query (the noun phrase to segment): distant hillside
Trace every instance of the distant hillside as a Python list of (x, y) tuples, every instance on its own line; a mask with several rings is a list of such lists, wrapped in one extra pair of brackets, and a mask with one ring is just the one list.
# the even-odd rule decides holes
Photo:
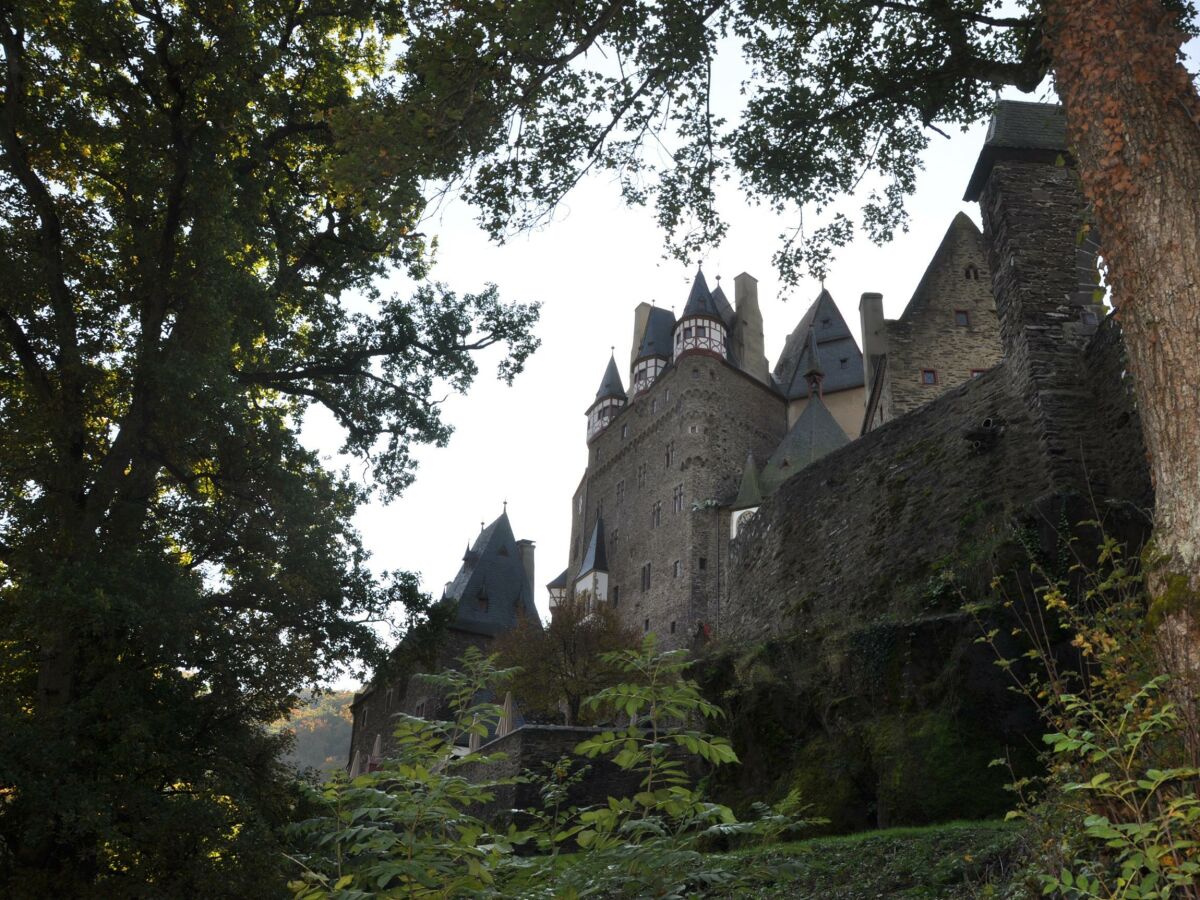
[(300, 770), (312, 768), (327, 774), (345, 766), (350, 743), (351, 727), (350, 704), (354, 695), (354, 691), (338, 691), (311, 698), (288, 719), (276, 723), (275, 730), (291, 730), (296, 736), (295, 744), (286, 761)]

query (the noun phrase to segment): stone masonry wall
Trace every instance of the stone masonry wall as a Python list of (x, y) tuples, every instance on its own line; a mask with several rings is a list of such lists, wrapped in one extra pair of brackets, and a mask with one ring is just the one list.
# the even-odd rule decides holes
[[(939, 568), (964, 563), (972, 547), (985, 548), (1009, 516), (1044, 493), (1046, 484), (1032, 417), (1001, 367), (960, 386), (911, 414), (887, 423), (788, 479), (741, 527), (731, 552), (729, 599), (716, 630), (723, 640), (744, 644), (804, 630), (919, 616), (926, 612), (926, 585)], [(1001, 430), (978, 450), (972, 443), (986, 420)]]
[[(1002, 354), (998, 320), (991, 290), (990, 274), (980, 232), (966, 216), (960, 213), (954, 220), (906, 309), (898, 321), (886, 321), (888, 388), (884, 391), (883, 420), (887, 421), (912, 410), (972, 378), (972, 370), (986, 370), (998, 363)], [(923, 369), (935, 370), (937, 382), (931, 385), (922, 383)], [(967, 312), (968, 325), (956, 324), (955, 311)]]
[(1084, 489), (1089, 458), (1096, 465), (1104, 437), (1093, 434), (1090, 445), (1083, 436), (1089, 433), (1093, 415), (1095, 387), (1082, 371), (1082, 349), (1096, 331), (1105, 310), (1095, 302), (1095, 239), (1079, 242), (1084, 206), (1075, 172), (1070, 167), (1026, 161), (997, 161), (993, 167), (980, 200), (1006, 359), (1016, 388), (1037, 420), (1039, 437), (1051, 482), (1057, 487)]
[[(748, 449), (762, 465), (784, 434), (785, 406), (783, 399), (756, 380), (713, 357), (698, 354), (685, 357), (636, 398), (590, 444), (588, 470), (573, 512), (570, 575), (577, 573), (583, 549), (599, 513), (604, 518), (608, 556), (610, 597), (626, 624), (656, 633), (665, 648), (689, 645), (700, 623), (711, 621), (723, 589), (720, 515), (716, 506), (734, 498)], [(650, 588), (642, 590), (642, 569), (650, 565)], [(675, 496), (683, 488), (678, 511)], [(655, 504), (661, 505), (656, 525)]]

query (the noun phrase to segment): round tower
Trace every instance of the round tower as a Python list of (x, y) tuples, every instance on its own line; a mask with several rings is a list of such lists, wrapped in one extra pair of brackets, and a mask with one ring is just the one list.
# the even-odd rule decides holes
[(666, 367), (670, 364), (672, 356), (672, 335), (675, 322), (673, 314), (667, 310), (654, 307), (649, 310), (639, 342), (631, 374), (631, 393), (635, 396), (650, 387)]
[(610, 358), (600, 387), (593, 403), (587, 411), (588, 422), (587, 431), (587, 438), (589, 442), (604, 429), (626, 404), (628, 399), (623, 387), (614, 356)]
[(688, 353), (703, 353), (725, 359), (727, 355), (727, 329), (717, 304), (709, 290), (702, 271), (698, 268), (685, 308), (674, 328), (673, 341), (674, 350), (673, 359), (677, 360)]

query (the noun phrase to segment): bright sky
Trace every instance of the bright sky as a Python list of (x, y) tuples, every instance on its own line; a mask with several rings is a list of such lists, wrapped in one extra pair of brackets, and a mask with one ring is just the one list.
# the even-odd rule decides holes
[[(397, 503), (363, 507), (356, 521), (377, 570), (402, 569), (419, 572), (424, 590), (436, 595), (457, 572), (466, 545), (507, 506), (516, 537), (536, 541), (537, 606), (547, 615), (546, 584), (567, 566), (571, 497), (586, 465), (585, 420), (613, 345), (627, 386), (634, 306), (644, 300), (681, 311), (695, 269), (663, 258), (663, 239), (650, 210), (625, 208), (612, 181), (594, 175), (581, 183), (548, 226), (496, 247), (474, 223), (471, 209), (461, 202), (449, 204), (427, 228), (439, 236), (440, 248), (431, 277), (458, 292), (476, 292), (489, 282), (498, 284), (503, 299), (542, 303), (541, 320), (536, 330), (543, 343), (510, 389), (494, 377), (499, 354), (481, 360), (479, 379), (466, 396), (450, 395), (443, 405), (444, 418), (456, 429), (447, 448), (419, 447), (417, 479)], [(979, 225), (978, 207), (961, 199), (987, 129), (983, 122), (967, 132), (933, 137), (914, 196), (910, 199), (911, 229), (879, 248), (863, 239), (842, 252), (825, 282), (855, 336), (859, 338), (858, 299), (864, 291), (882, 292), (886, 318), (899, 317), (956, 212), (964, 211)], [(732, 186), (721, 197), (721, 210), (730, 227), (726, 241), (701, 260), (711, 288), (720, 274), (732, 301), (732, 278), (744, 270), (757, 278), (769, 363), (773, 368), (785, 339), (821, 287), (807, 281), (785, 301), (770, 260), (781, 233), (794, 229), (796, 221), (748, 204)], [(739, 74), (736, 54), (723, 53), (713, 73), (720, 94), (713, 110), (735, 122)], [(316, 410), (305, 423), (304, 439), (335, 463), (341, 438), (329, 417)], [(398, 278), (383, 288), (408, 293), (412, 286)], [(1049, 92), (1011, 97), (1053, 101)], [(1197, 42), (1191, 42), (1188, 62), (1195, 69)]]

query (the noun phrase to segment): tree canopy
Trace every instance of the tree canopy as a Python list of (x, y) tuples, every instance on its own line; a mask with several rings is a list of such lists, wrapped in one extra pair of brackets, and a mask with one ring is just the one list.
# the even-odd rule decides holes
[[(299, 689), (344, 661), (377, 651), (373, 628), (397, 601), (421, 609), (414, 575), (375, 578), (350, 520), (370, 489), (324, 463), (296, 437), (305, 410), (321, 405), (342, 425), (346, 452), (366, 463), (381, 494), (393, 497), (413, 478), (412, 444), (448, 439), (433, 390), (466, 389), (477, 373), (476, 352), (497, 345), (501, 378), (512, 379), (535, 346), (536, 306), (501, 303), (494, 285), (464, 294), (425, 280), (432, 242), (421, 227), (429, 185), (449, 177), (494, 139), (496, 93), (476, 60), (419, 47), (402, 8), (379, 2), (214, 4), (127, 0), (35, 0), (0, 6), (0, 433), (0, 870), (5, 892), (36, 896), (134, 895), (266, 895), (260, 885), (281, 863), (270, 851), (270, 830), (288, 805), (279, 742), (261, 727), (287, 712)], [(391, 270), (419, 279), (413, 296), (385, 295), (376, 285)], [(422, 55), (420, 78), (404, 67), (405, 46)]]

